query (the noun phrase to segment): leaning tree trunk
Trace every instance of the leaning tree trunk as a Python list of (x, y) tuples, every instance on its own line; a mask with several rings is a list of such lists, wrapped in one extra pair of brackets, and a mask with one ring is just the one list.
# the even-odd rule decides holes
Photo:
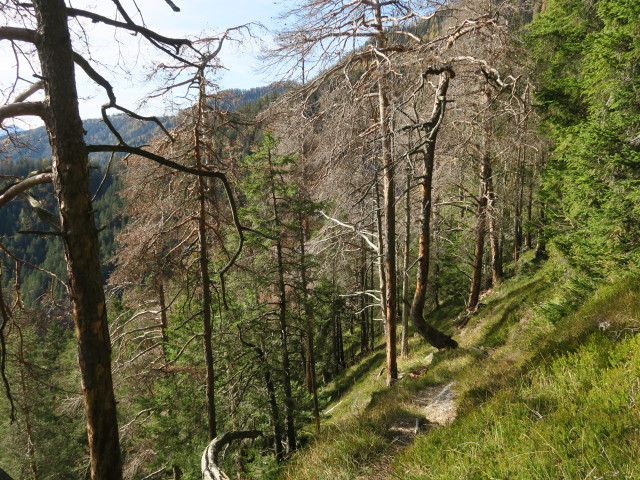
[(75, 82), (73, 53), (67, 19), (67, 10), (63, 0), (34, 0), (33, 4), (39, 27), (36, 45), (41, 65), (45, 89), (45, 123), (52, 151), (53, 182), (60, 213), (61, 235), (63, 241), (78, 349), (78, 360), (80, 365), (83, 397), (87, 426), (91, 476), (93, 480), (122, 479), (122, 469), (115, 401), (111, 368), (111, 345), (108, 328), (106, 307), (100, 267), (98, 234), (96, 229), (89, 187), (88, 156), (82, 121), (78, 109), (78, 100)]
[(252, 430), (247, 431), (240, 431), (228, 432), (213, 439), (205, 449), (201, 458), (201, 468), (202, 480), (229, 480), (229, 477), (218, 467), (218, 454), (223, 447), (232, 441), (246, 439), (254, 439), (262, 435), (262, 431)]
[(437, 348), (443, 348), (447, 347), (456, 348), (458, 344), (448, 336), (434, 328), (424, 320), (423, 315), (426, 297), (430, 257), (431, 227), (432, 193), (432, 181), (436, 142), (441, 123), (445, 113), (446, 97), (449, 81), (453, 76), (453, 72), (450, 68), (446, 67), (433, 72), (440, 75), (439, 85), (436, 91), (433, 111), (430, 119), (425, 125), (426, 143), (422, 153), (421, 198), (421, 210), (416, 288), (411, 306), (410, 317), (412, 322), (416, 329), (429, 343)]

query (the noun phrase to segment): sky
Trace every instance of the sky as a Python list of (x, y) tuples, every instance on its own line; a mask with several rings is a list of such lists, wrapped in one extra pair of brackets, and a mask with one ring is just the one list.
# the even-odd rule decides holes
[[(178, 37), (212, 36), (229, 28), (250, 23), (260, 23), (269, 29), (275, 28), (277, 15), (285, 8), (282, 1), (266, 0), (172, 0), (182, 10), (176, 13), (162, 0), (136, 0), (136, 5), (142, 13), (147, 26), (165, 36)], [(135, 110), (142, 109), (142, 113), (158, 115), (172, 112), (167, 109), (169, 104), (180, 102), (179, 98), (155, 100), (143, 106), (138, 105), (148, 92), (158, 85), (147, 78), (150, 65), (159, 58), (152, 49), (141, 48), (139, 38), (126, 33), (114, 34), (114, 28), (90, 24), (86, 28), (92, 44), (91, 57), (101, 62), (96, 69), (113, 83), (119, 104)], [(246, 39), (242, 43), (235, 41), (226, 41), (219, 56), (224, 69), (220, 70), (217, 82), (221, 88), (248, 88), (266, 85), (279, 79), (257, 71), (260, 65), (257, 55), (261, 48), (260, 41)], [(95, 118), (100, 116), (100, 105), (106, 102), (106, 96), (101, 89), (95, 87), (83, 74), (78, 73), (78, 88), (81, 99), (81, 115), (85, 118)], [(0, 84), (5, 85), (12, 80), (15, 61), (5, 42), (0, 43)], [(105, 0), (70, 0), (72, 6), (113, 17), (114, 9), (112, 2)], [(268, 44), (270, 40), (269, 31), (252, 26), (255, 35)], [(133, 0), (121, 0), (128, 12), (136, 13)], [(135, 20), (140, 20), (138, 16), (132, 14)]]

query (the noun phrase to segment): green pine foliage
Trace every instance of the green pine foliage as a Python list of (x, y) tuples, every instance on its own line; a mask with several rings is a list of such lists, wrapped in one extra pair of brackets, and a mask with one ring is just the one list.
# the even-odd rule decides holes
[[(66, 266), (60, 238), (54, 234), (46, 235), (18, 232), (51, 232), (53, 227), (41, 221), (24, 197), (20, 196), (0, 209), (0, 241), (11, 253), (35, 266), (53, 273), (62, 279), (66, 279)], [(96, 198), (94, 212), (99, 234), (100, 245), (103, 262), (103, 276), (105, 280), (113, 268), (111, 262), (116, 247), (115, 236), (122, 226), (124, 219), (121, 214), (123, 204), (119, 194), (122, 184), (118, 177), (118, 166), (111, 169), (92, 167), (91, 174), (91, 189)], [(19, 263), (19, 286), (23, 301), (29, 306), (34, 306), (53, 290), (56, 295), (61, 295), (63, 291), (62, 286), (48, 275), (29, 266)], [(30, 173), (48, 168), (49, 160), (21, 160), (14, 162), (5, 161), (0, 164), (0, 175), (9, 181), (14, 178), (24, 178)], [(43, 206), (53, 213), (53, 187), (49, 184), (32, 188), (31, 193), (38, 198)], [(16, 276), (14, 259), (1, 251), (5, 271), (2, 279), (4, 288), (12, 285)]]
[(547, 214), (547, 235), (553, 238), (570, 260), (595, 276), (600, 276), (618, 266), (632, 265), (638, 260), (640, 240), (640, 147), (632, 141), (640, 134), (640, 28), (640, 4), (631, 0), (614, 0), (595, 2), (576, 0), (552, 0), (528, 28), (528, 38), (538, 77), (537, 98), (543, 118), (542, 128), (555, 143), (545, 170), (541, 194)]

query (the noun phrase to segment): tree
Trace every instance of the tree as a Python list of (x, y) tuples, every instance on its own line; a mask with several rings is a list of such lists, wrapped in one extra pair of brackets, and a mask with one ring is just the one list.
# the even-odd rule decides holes
[[(63, 0), (35, 0), (32, 5), (11, 1), (3, 5), (3, 15), (8, 26), (0, 27), (0, 40), (11, 42), (25, 66), (37, 65), (32, 73), (42, 81), (29, 85), (23, 94), (6, 99), (0, 110), (0, 122), (19, 116), (37, 116), (45, 123), (52, 152), (52, 177), (60, 220), (60, 233), (64, 246), (70, 296), (74, 313), (91, 463), (91, 476), (95, 479), (120, 479), (122, 475), (116, 408), (111, 369), (111, 351), (104, 291), (102, 285), (97, 233), (89, 188), (88, 153), (102, 151), (132, 153), (196, 174), (224, 179), (222, 173), (204, 172), (198, 168), (182, 167), (160, 156), (127, 144), (108, 118), (108, 110), (115, 109), (139, 119), (145, 119), (118, 104), (112, 86), (85, 57), (74, 50), (69, 20), (99, 23), (140, 35), (152, 45), (185, 67), (203, 70), (216, 55), (218, 50), (209, 50), (210, 41), (196, 47), (190, 40), (168, 38), (134, 22), (118, 0), (112, 0), (122, 21), (67, 6)], [(76, 85), (76, 66), (105, 91), (109, 100), (102, 108), (102, 118), (118, 141), (118, 145), (87, 145), (79, 112)], [(181, 49), (189, 49), (197, 59), (194, 63), (181, 55)], [(42, 101), (27, 101), (30, 97), (41, 89), (45, 92)], [(23, 86), (20, 70), (16, 70), (14, 88)], [(35, 48), (36, 64), (30, 51), (21, 47), (25, 43)], [(80, 36), (88, 42), (85, 28)]]
[(355, 94), (374, 98), (369, 135), (375, 131), (375, 155), (381, 172), (383, 191), (380, 252), (384, 257), (381, 279), (383, 311), (385, 319), (387, 362), (387, 383), (391, 386), (397, 379), (396, 347), (397, 293), (395, 183), (396, 163), (391, 150), (392, 128), (392, 118), (389, 108), (389, 81), (393, 73), (389, 57), (393, 52), (404, 49), (399, 43), (392, 43), (392, 30), (411, 39), (418, 38), (403, 27), (417, 20), (429, 18), (441, 6), (441, 2), (421, 1), (357, 1), (345, 4), (321, 0), (306, 0), (289, 12), (288, 16), (294, 25), (280, 32), (278, 40), (279, 47), (273, 50), (272, 55), (290, 62), (293, 57), (297, 64), (307, 59), (324, 66), (346, 54), (351, 46), (361, 40), (367, 40), (366, 45), (332, 66), (311, 83), (312, 87), (344, 71), (348, 79), (352, 71), (359, 70), (366, 73), (351, 86)]
[(553, 141), (552, 152), (543, 174), (541, 196), (544, 204), (545, 228), (544, 236), (554, 242), (572, 263), (591, 276), (600, 277), (615, 265), (634, 265), (637, 261), (639, 232), (637, 187), (640, 157), (639, 93), (637, 67), (640, 56), (638, 25), (640, 17), (640, 8), (636, 1), (616, 0), (593, 3), (580, 0), (552, 0), (534, 20), (526, 34), (534, 62), (531, 67), (537, 77), (538, 85), (535, 94), (543, 130)]

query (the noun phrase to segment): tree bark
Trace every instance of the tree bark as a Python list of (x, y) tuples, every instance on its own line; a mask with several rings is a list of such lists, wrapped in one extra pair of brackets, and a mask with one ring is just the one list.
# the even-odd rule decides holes
[[(383, 318), (386, 319), (387, 315), (386, 310), (385, 293), (386, 295), (386, 283), (385, 268), (382, 260), (385, 249), (382, 207), (381, 198), (379, 188), (379, 183), (376, 175), (375, 184), (375, 191), (376, 211), (375, 209), (377, 231), (378, 247), (378, 255), (376, 262), (379, 280), (380, 301), (381, 313)], [(386, 323), (384, 323), (384, 330), (386, 334)]]
[(410, 206), (411, 194), (411, 175), (409, 169), (407, 169), (406, 178), (405, 211), (405, 227), (403, 260), (402, 277), (402, 294), (403, 300), (402, 304), (401, 323), (402, 327), (401, 334), (401, 347), (400, 355), (404, 357), (409, 354), (408, 339), (408, 327), (410, 306), (408, 304), (409, 278), (408, 271), (409, 267), (411, 223), (411, 210)]
[(203, 480), (229, 480), (229, 477), (217, 466), (219, 451), (226, 445), (232, 441), (246, 439), (254, 439), (262, 435), (262, 431), (252, 430), (247, 431), (240, 431), (228, 432), (213, 439), (205, 449), (201, 458), (201, 471)]
[(440, 77), (438, 86), (435, 95), (433, 111), (429, 120), (425, 125), (426, 144), (422, 151), (421, 194), (421, 209), (416, 287), (411, 306), (410, 317), (413, 325), (426, 341), (437, 348), (443, 348), (447, 347), (456, 348), (458, 344), (448, 336), (428, 324), (423, 318), (426, 299), (430, 261), (431, 230), (432, 192), (432, 181), (436, 142), (441, 123), (445, 113), (446, 101), (446, 96), (450, 79), (453, 75), (453, 70), (445, 69), (439, 73)]
[(493, 287), (499, 285), (504, 279), (501, 233), (500, 224), (496, 207), (496, 201), (491, 163), (489, 156), (487, 154), (488, 164), (484, 170), (486, 178), (482, 179), (486, 183), (487, 201), (487, 212), (489, 223), (489, 230), (491, 250), (492, 282)]
[(306, 334), (305, 363), (305, 376), (307, 391), (312, 394), (313, 408), (313, 414), (317, 432), (319, 433), (320, 429), (320, 421), (315, 362), (314, 335), (313, 314), (309, 297), (306, 256), (306, 244), (308, 228), (308, 220), (300, 213), (300, 253), (301, 281), (303, 294)]
[[(202, 293), (203, 325), (203, 341), (206, 369), (205, 390), (207, 401), (207, 422), (209, 439), (213, 440), (217, 435), (215, 400), (215, 380), (214, 361), (212, 343), (212, 307), (211, 284), (209, 269), (209, 259), (206, 217), (207, 211), (206, 207), (207, 191), (206, 179), (200, 175), (197, 179), (199, 208), (197, 220), (198, 224), (199, 265)], [(202, 154), (203, 150), (201, 129), (203, 120), (206, 97), (204, 89), (206, 84), (204, 78), (200, 78), (199, 85), (200, 90), (194, 128), (194, 152), (196, 168), (202, 169)]]
[(279, 464), (284, 458), (282, 447), (282, 431), (279, 410), (277, 403), (276, 392), (272, 377), (272, 374), (267, 361), (267, 357), (263, 348), (254, 345), (242, 340), (240, 341), (245, 345), (253, 349), (257, 356), (262, 366), (265, 385), (268, 394), (270, 410), (271, 410), (271, 420), (273, 424), (274, 432), (274, 451), (276, 460)]
[(155, 277), (155, 281), (156, 291), (157, 292), (160, 310), (161, 332), (163, 358), (167, 361), (166, 346), (168, 342), (168, 337), (167, 333), (168, 325), (167, 309), (165, 296), (164, 281), (160, 273), (156, 273)]
[(122, 479), (122, 468), (115, 401), (111, 368), (111, 350), (104, 293), (101, 275), (98, 241), (89, 188), (88, 155), (84, 137), (84, 131), (78, 108), (78, 99), (75, 82), (73, 53), (67, 19), (67, 9), (63, 0), (34, 0), (33, 4), (38, 24), (38, 37), (36, 44), (44, 82), (46, 115), (44, 119), (52, 151), (53, 183), (59, 207), (60, 219), (76, 333), (89, 447), (91, 479)]
[(477, 218), (475, 231), (474, 252), (474, 257), (471, 278), (470, 292), (468, 299), (468, 311), (473, 312), (477, 310), (482, 280), (484, 249), (486, 224), (487, 196), (487, 179), (490, 174), (490, 159), (487, 152), (482, 156), (480, 176), (480, 185), (477, 212)]
[(367, 286), (367, 253), (364, 239), (361, 239), (360, 250), (361, 253), (360, 258), (360, 286), (361, 290), (360, 301), (360, 323), (361, 327), (360, 336), (360, 342), (361, 354), (366, 353), (369, 349), (369, 330), (368, 326), (369, 323), (367, 311), (368, 311), (367, 305), (368, 301), (366, 296)]
[(516, 185), (515, 190), (514, 215), (514, 242), (513, 259), (516, 264), (519, 261), (520, 253), (522, 246), (522, 218), (524, 171), (524, 159), (522, 158), (524, 150), (524, 146), (518, 146), (517, 153), (517, 160), (515, 180)]

